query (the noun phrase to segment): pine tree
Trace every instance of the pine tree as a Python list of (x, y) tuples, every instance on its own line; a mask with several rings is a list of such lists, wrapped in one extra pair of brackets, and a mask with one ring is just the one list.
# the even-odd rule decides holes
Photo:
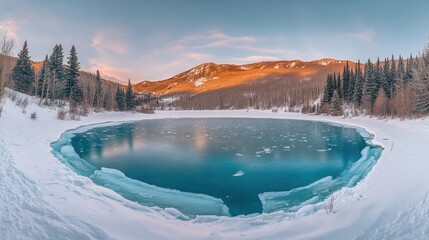
[(378, 93), (378, 89), (376, 75), (373, 64), (369, 59), (368, 61), (365, 65), (364, 80), (365, 85), (364, 88), (364, 98), (366, 102), (366, 106), (370, 108), (369, 110), (372, 110), (372, 108), (377, 97)]
[(71, 98), (70, 100), (76, 103), (81, 103), (84, 97), (84, 95), (83, 90), (81, 85), (78, 82), (73, 86), (72, 91)]
[(389, 84), (391, 95), (392, 96), (393, 96), (395, 89), (395, 83), (397, 75), (396, 63), (393, 55), (392, 54), (390, 69), (390, 76), (389, 80), (390, 80)]
[(135, 98), (132, 90), (132, 86), (130, 82), (130, 80), (128, 80), (128, 84), (125, 96), (126, 109), (129, 110), (133, 110), (135, 107)]
[(96, 82), (94, 98), (94, 107), (101, 108), (103, 104), (102, 93), (102, 85), (101, 78), (99, 70), (97, 70), (96, 75)]
[(47, 85), (46, 82), (46, 73), (48, 69), (47, 69), (49, 66), (49, 60), (47, 54), (46, 56), (41, 69), (37, 77), (37, 87), (36, 96), (41, 96), (39, 97), (43, 98), (43, 94), (45, 93)]
[(382, 78), (382, 83), (383, 89), (387, 98), (391, 98), (391, 89), (390, 84), (391, 80), (390, 79), (391, 75), (389, 59), (388, 61), (387, 57), (384, 61), (384, 64)]
[(73, 45), (70, 51), (70, 55), (68, 58), (65, 79), (65, 84), (62, 92), (64, 97), (74, 101), (75, 100), (77, 99), (81, 101), (81, 97), (77, 96), (74, 96), (74, 94), (79, 94), (83, 91), (82, 90), (78, 82), (79, 75), (80, 64), (78, 61), (76, 50), (74, 46)]
[(327, 79), (327, 83), (324, 94), (323, 101), (325, 103), (330, 103), (334, 93), (336, 86), (335, 82), (335, 78), (330, 74), (328, 74)]
[(62, 94), (62, 89), (65, 84), (64, 73), (63, 59), (64, 59), (63, 49), (61, 45), (62, 44), (58, 44), (54, 46), (53, 51), (51, 55), (49, 60), (50, 64), (50, 69), (52, 77), (53, 86), (52, 93), (52, 97), (55, 98), (60, 98), (64, 97)]
[(378, 57), (374, 71), (373, 78), (374, 76), (375, 91), (376, 91), (375, 95), (378, 96), (379, 90), (381, 88), (382, 78), (382, 69), (380, 60)]
[(348, 97), (348, 101), (350, 102), (354, 101), (355, 89), (356, 78), (356, 74), (351, 68), (350, 72), (349, 77), (350, 82), (349, 80)]
[(15, 89), (18, 91), (29, 94), (32, 90), (34, 78), (34, 70), (33, 70), (31, 65), (27, 42), (26, 40), (22, 49), (18, 55), (18, 58), (15, 66), (12, 71), (12, 78), (15, 84)]
[(125, 110), (125, 95), (122, 88), (121, 88), (119, 84), (118, 83), (117, 87), (115, 99), (117, 104), (118, 109), (121, 111)]
[(337, 82), (336, 80), (337, 84), (336, 89), (338, 93), (340, 99), (343, 99), (343, 93), (342, 89), (343, 89), (341, 82), (341, 75), (339, 72), (337, 76)]
[(413, 91), (415, 98), (415, 103), (413, 108), (414, 112), (426, 114), (429, 113), (429, 56), (427, 52), (424, 52), (420, 57), (415, 63), (416, 71), (413, 72)]
[(332, 115), (334, 116), (338, 116), (342, 115), (342, 103), (341, 98), (340, 98), (337, 90), (335, 90), (335, 91), (332, 98), (331, 108), (330, 110)]
[(364, 81), (361, 67), (360, 62), (359, 60), (358, 63), (356, 67), (356, 80), (355, 85), (354, 102), (359, 106), (360, 106), (362, 102), (363, 92)]
[(405, 84), (406, 84), (412, 80), (412, 75), (413, 61), (413, 57), (411, 54), (409, 59), (407, 59), (407, 60), (405, 73), (403, 79), (404, 77), (404, 80)]
[(349, 62), (347, 61), (345, 66), (344, 66), (342, 78), (343, 87), (342, 94), (343, 92), (343, 97), (345, 101), (350, 101), (349, 97), (349, 93), (350, 77)]
[(50, 69), (50, 64), (47, 54), (43, 65), (43, 73), (41, 70), (40, 79), (41, 85), (40, 100), (39, 104), (41, 104), (43, 99), (46, 99), (49, 95), (50, 88), (52, 81), (52, 77)]
[(403, 79), (404, 75), (405, 75), (405, 71), (403, 59), (401, 55), (399, 57), (397, 70), (396, 74), (396, 78), (399, 79)]

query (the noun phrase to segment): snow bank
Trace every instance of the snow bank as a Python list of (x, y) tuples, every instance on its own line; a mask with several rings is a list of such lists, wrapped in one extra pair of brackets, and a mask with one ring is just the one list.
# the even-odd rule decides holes
[[(429, 210), (427, 196), (429, 189), (427, 150), (429, 143), (429, 120), (381, 120), (366, 117), (344, 118), (306, 115), (291, 113), (252, 110), (248, 111), (174, 111), (157, 112), (151, 115), (107, 112), (98, 114), (93, 114), (78, 121), (61, 121), (56, 118), (56, 110), (41, 108), (34, 104), (28, 106), (25, 113), (7, 98), (0, 121), (0, 150), (0, 230), (2, 239), (219, 239), (398, 239), (410, 238), (425, 239), (429, 228), (425, 217)], [(308, 205), (293, 213), (286, 213), (282, 211), (266, 214), (233, 217), (219, 216), (200, 216), (188, 221), (183, 221), (184, 217), (175, 209), (156, 210), (125, 199), (113, 191), (95, 184), (87, 178), (76, 174), (51, 154), (51, 143), (67, 130), (83, 125), (93, 124), (110, 121), (127, 121), (144, 119), (175, 118), (181, 117), (239, 117), (317, 120), (359, 126), (375, 133), (373, 142), (382, 145), (385, 149), (381, 156), (367, 176), (352, 188), (343, 188), (335, 193), (335, 214), (327, 214), (313, 205)], [(38, 120), (31, 120), (29, 113), (37, 111)], [(65, 153), (71, 149), (64, 149)]]

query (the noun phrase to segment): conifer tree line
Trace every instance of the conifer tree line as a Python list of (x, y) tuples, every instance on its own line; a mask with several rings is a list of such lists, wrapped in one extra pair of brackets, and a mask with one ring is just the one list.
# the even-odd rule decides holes
[(406, 60), (401, 56), (397, 59), (393, 56), (382, 61), (378, 58), (376, 62), (369, 60), (362, 65), (359, 60), (353, 69), (347, 61), (342, 73), (338, 73), (328, 74), (326, 83), (326, 87), (322, 99), (322, 112), (334, 115), (343, 115), (343, 106), (347, 106), (364, 111), (368, 114), (379, 116), (395, 116), (403, 118), (425, 115), (429, 114), (429, 51), (427, 48), (421, 55), (414, 57), (411, 55)]
[(132, 90), (132, 86), (129, 80), (125, 93), (123, 86), (102, 79), (99, 71), (97, 70), (95, 75), (80, 71), (80, 66), (76, 49), (73, 45), (66, 60), (66, 64), (64, 64), (64, 51), (61, 44), (55, 45), (51, 54), (46, 56), (42, 63), (42, 67), (37, 71), (33, 68), (28, 46), (26, 40), (23, 47), (20, 51), (16, 63), (11, 72), (11, 87), (20, 92), (27, 94), (36, 96), (40, 98), (40, 103), (48, 103), (57, 100), (64, 100), (69, 101), (71, 107), (82, 107), (85, 111), (105, 109), (110, 110), (132, 110), (136, 107), (135, 100), (135, 95)]

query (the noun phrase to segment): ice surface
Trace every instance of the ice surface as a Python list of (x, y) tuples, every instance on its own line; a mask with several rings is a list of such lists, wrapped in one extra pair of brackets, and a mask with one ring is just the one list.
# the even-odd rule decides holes
[(105, 168), (100, 169), (102, 170), (96, 170), (90, 178), (98, 185), (105, 186), (117, 192), (126, 198), (146, 206), (155, 206), (164, 208), (174, 208), (178, 210), (182, 213), (192, 217), (200, 214), (207, 215), (229, 216), (229, 210), (222, 200), (207, 195), (183, 192), (176, 190), (162, 188), (131, 179), (127, 177), (121, 172), (117, 170)]
[(240, 170), (236, 172), (233, 176), (235, 177), (239, 177), (244, 175), (245, 173), (242, 171)]
[[(104, 168), (100, 170), (90, 164), (86, 161), (80, 158), (71, 145), (71, 138), (75, 136), (75, 133), (81, 133), (95, 126), (86, 126), (81, 128), (76, 129), (65, 132), (58, 141), (51, 145), (54, 149), (53, 154), (77, 173), (89, 177), (97, 184), (112, 189), (126, 198), (146, 206), (155, 206), (163, 208), (174, 208), (186, 215), (193, 217), (199, 214), (229, 216), (229, 210), (222, 200), (207, 195), (190, 193), (158, 187), (128, 178), (121, 172), (116, 170)], [(269, 192), (258, 194), (262, 204), (264, 213), (279, 211), (293, 212), (298, 210), (308, 204), (313, 204), (321, 202), (334, 192), (339, 190), (343, 187), (352, 187), (363, 178), (375, 163), (381, 151), (377, 146), (369, 145), (362, 152), (362, 158), (349, 167), (338, 177), (334, 179), (330, 178), (324, 178), (307, 186), (283, 192)], [(260, 154), (270, 154), (276, 146), (267, 147), (263, 146), (261, 151), (256, 151), (256, 157), (260, 157)], [(369, 144), (370, 144), (373, 136), (362, 129), (357, 129)], [(241, 169), (231, 176), (235, 177), (239, 177), (245, 174)], [(315, 150), (321, 152), (330, 151), (330, 148), (321, 148)], [(291, 137), (305, 139), (306, 141), (306, 136), (291, 135)], [(295, 145), (283, 146), (284, 150), (287, 151)], [(236, 153), (236, 156), (243, 157), (242, 153)], [(106, 123), (105, 125), (113, 125), (113, 123)]]
[(361, 151), (362, 157), (341, 173), (336, 179), (329, 176), (321, 179), (306, 186), (293, 189), (289, 191), (277, 192), (268, 192), (259, 194), (259, 197), (262, 203), (263, 208), (263, 212), (268, 213), (278, 211), (284, 211), (288, 212), (292, 211), (296, 211), (308, 204), (315, 204), (325, 199), (334, 192), (339, 190), (344, 187), (353, 187), (362, 179), (366, 176), (381, 154), (381, 148), (374, 146), (367, 146)]
[[(58, 159), (69, 167), (78, 174), (89, 177), (95, 183), (113, 190), (128, 199), (150, 207), (173, 208), (188, 216), (193, 217), (199, 214), (207, 215), (230, 216), (228, 208), (221, 199), (216, 198), (203, 194), (190, 193), (181, 191), (163, 188), (148, 184), (135, 180), (129, 178), (121, 172), (117, 170), (106, 168), (98, 169), (83, 159), (79, 157), (75, 150), (71, 144), (71, 140), (75, 132), (81, 132), (82, 128), (65, 132), (58, 141), (51, 144), (53, 148), (52, 152)], [(173, 212), (170, 208), (169, 212)]]

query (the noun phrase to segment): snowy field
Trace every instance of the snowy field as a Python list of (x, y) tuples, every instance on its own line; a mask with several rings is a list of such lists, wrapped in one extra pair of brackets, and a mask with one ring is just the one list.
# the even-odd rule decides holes
[[(30, 104), (25, 113), (10, 100), (5, 98), (0, 124), (0, 239), (427, 239), (429, 235), (429, 223), (427, 219), (429, 212), (429, 120), (382, 120), (366, 117), (347, 118), (305, 115), (294, 113), (263, 111), (164, 111), (149, 115), (142, 114), (106, 112), (93, 114), (78, 121), (58, 120), (56, 111)], [(203, 216), (187, 221), (181, 220), (185, 217), (172, 208), (165, 210), (145, 207), (127, 200), (111, 190), (96, 185), (87, 178), (77, 175), (52, 155), (50, 143), (58, 139), (61, 134), (69, 129), (84, 125), (114, 121), (128, 121), (146, 119), (180, 117), (231, 117), (305, 119), (336, 122), (364, 127), (376, 135), (374, 142), (385, 147), (381, 157), (366, 178), (352, 189), (343, 189), (335, 194), (334, 213), (328, 215), (322, 206), (309, 205), (294, 213), (279, 212), (250, 216), (227, 217)], [(37, 112), (37, 120), (30, 119), (31, 112)]]

